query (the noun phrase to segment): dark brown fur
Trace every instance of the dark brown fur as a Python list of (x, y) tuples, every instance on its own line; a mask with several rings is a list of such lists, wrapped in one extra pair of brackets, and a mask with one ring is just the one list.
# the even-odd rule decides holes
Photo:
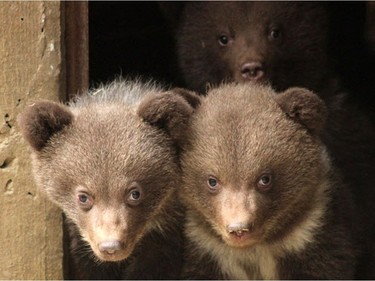
[(166, 107), (153, 107), (153, 98), (158, 99), (163, 90), (156, 86), (139, 82), (123, 81), (100, 88), (68, 106), (48, 101), (40, 101), (26, 108), (18, 120), (21, 132), (32, 149), (34, 175), (37, 183), (52, 201), (59, 205), (67, 216), (74, 270), (78, 275), (72, 278), (87, 279), (175, 279), (179, 277), (182, 263), (182, 232), (183, 210), (177, 200), (176, 191), (180, 183), (180, 170), (177, 158), (176, 144), (181, 134), (172, 124), (179, 123), (179, 129), (184, 130), (184, 124), (191, 114), (189, 105), (176, 95), (170, 99), (173, 103)]
[(362, 258), (361, 266), (356, 277), (358, 279), (375, 279), (375, 245), (374, 241), (375, 233), (375, 195), (375, 129), (374, 124), (370, 117), (362, 112), (362, 110), (348, 100), (345, 94), (337, 94), (332, 100), (328, 102), (329, 112), (326, 126), (322, 138), (327, 147), (330, 152), (332, 161), (342, 172), (342, 181), (348, 185), (351, 190), (361, 216), (361, 222), (365, 227), (365, 231), (361, 237), (364, 247)]
[[(304, 2), (291, 2), (247, 1), (243, 2), (230, 1), (226, 2), (189, 2), (184, 5), (176, 32), (178, 58), (181, 71), (188, 87), (201, 93), (205, 93), (207, 89), (207, 84), (217, 85), (224, 80), (242, 82), (256, 82), (269, 83), (278, 91), (282, 91), (292, 86), (301, 86), (325, 95), (324, 89), (326, 81), (332, 78), (332, 63), (328, 55), (328, 28), (329, 22), (327, 8), (320, 3)], [(241, 75), (241, 68), (245, 63), (257, 62), (261, 64), (264, 71), (264, 76), (257, 80)], [(226, 35), (229, 39), (229, 43), (225, 46), (220, 45), (219, 41), (220, 35)], [(270, 35), (272, 29), (278, 29), (279, 37), (273, 40)]]
[[(188, 240), (186, 262), (183, 277), (194, 279), (355, 279), (359, 268), (365, 243), (362, 239), (364, 224), (350, 188), (342, 178), (341, 171), (333, 166), (322, 140), (328, 111), (322, 101), (314, 94), (304, 89), (294, 88), (277, 95), (270, 87), (244, 85), (224, 85), (211, 91), (203, 98), (192, 119), (190, 128), (186, 133), (188, 143), (182, 155), (183, 179), (184, 186), (180, 196), (187, 206), (186, 233)], [(271, 185), (264, 189), (260, 182), (263, 174), (271, 174)], [(217, 179), (218, 187), (212, 191), (208, 181), (211, 177)]]
[[(159, 6), (173, 31), (176, 38), (176, 49), (179, 66), (185, 86), (202, 93), (206, 92), (208, 83), (215, 85), (224, 80), (228, 81), (269, 83), (278, 91), (282, 91), (292, 86), (304, 87), (314, 91), (325, 99), (333, 93), (325, 90), (328, 80), (340, 78), (342, 88), (349, 91), (351, 100), (360, 104), (363, 109), (375, 109), (371, 98), (374, 92), (372, 82), (374, 76), (373, 57), (366, 47), (364, 35), (366, 10), (366, 4), (362, 2), (325, 2), (242, 1), (194, 2), (160, 2)], [(264, 75), (258, 79), (241, 73), (243, 64), (255, 62), (260, 64)], [(228, 35), (229, 43), (223, 47), (219, 42), (220, 35)], [(271, 32), (273, 28), (278, 30), (278, 37), (272, 39)]]

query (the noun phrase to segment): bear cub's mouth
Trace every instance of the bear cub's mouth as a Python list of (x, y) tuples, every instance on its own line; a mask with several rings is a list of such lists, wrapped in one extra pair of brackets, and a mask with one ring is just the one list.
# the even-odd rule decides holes
[(223, 239), (226, 244), (232, 247), (239, 248), (246, 248), (251, 247), (256, 244), (260, 242), (258, 238), (259, 236), (252, 225), (247, 227), (231, 229), (232, 228), (228, 227), (227, 228), (224, 235), (223, 234)]

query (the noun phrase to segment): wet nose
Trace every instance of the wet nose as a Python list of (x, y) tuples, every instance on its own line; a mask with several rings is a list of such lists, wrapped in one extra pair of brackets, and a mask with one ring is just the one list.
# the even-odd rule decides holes
[(242, 65), (240, 71), (243, 78), (247, 80), (257, 80), (261, 79), (264, 75), (264, 69), (262, 63), (255, 61), (251, 61), (253, 62), (247, 62)]
[(99, 244), (99, 250), (104, 253), (109, 254), (113, 254), (117, 251), (121, 250), (122, 248), (122, 244), (120, 241), (116, 240), (107, 240), (109, 241), (104, 241)]
[(234, 223), (228, 224), (226, 228), (227, 228), (228, 233), (238, 236), (243, 236), (245, 233), (250, 231), (251, 229), (251, 225), (247, 223), (238, 222)]

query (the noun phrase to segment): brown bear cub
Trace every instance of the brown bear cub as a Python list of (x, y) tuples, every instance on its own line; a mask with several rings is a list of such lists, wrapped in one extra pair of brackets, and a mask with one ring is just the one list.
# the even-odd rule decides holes
[(375, 121), (373, 96), (374, 88), (373, 83), (374, 75), (373, 58), (367, 50), (363, 34), (366, 5), (360, 2), (351, 2), (267, 1), (204, 1), (178, 2), (159, 2), (160, 9), (169, 23), (175, 39), (176, 59), (182, 85), (204, 95), (211, 86), (215, 86), (224, 81), (231, 81), (270, 84), (278, 93), (294, 86), (307, 88), (315, 92), (326, 101), (336, 93), (335, 88), (347, 90), (350, 101), (359, 105), (362, 111), (368, 111), (368, 115)]
[[(90, 279), (178, 279), (182, 264), (182, 235), (183, 210), (176, 199), (176, 191), (180, 183), (180, 171), (176, 148), (183, 125), (192, 111), (187, 102), (174, 94), (171, 99), (176, 102), (162, 108), (163, 97), (168, 97), (171, 93), (161, 96), (159, 92), (165, 92), (160, 87), (151, 83), (124, 81), (117, 81), (80, 98), (68, 106), (50, 101), (39, 101), (26, 108), (18, 120), (22, 134), (32, 149), (33, 170), (36, 182), (52, 201), (62, 208), (70, 221), (71, 249), (76, 269), (80, 274), (73, 278)], [(152, 106), (156, 99), (156, 106)]]
[(269, 86), (242, 84), (228, 84), (212, 90), (205, 96), (200, 98), (200, 104), (195, 110), (189, 128), (186, 132), (185, 147), (181, 155), (183, 178), (181, 197), (187, 208), (186, 226), (187, 244), (186, 262), (182, 277), (190, 279), (354, 279), (363, 249), (361, 238), (363, 233), (361, 221), (350, 190), (332, 163), (321, 137), (327, 115), (326, 106), (318, 96), (303, 88), (291, 88), (277, 95)]
[(210, 87), (218, 85), (223, 81), (230, 81), (269, 84), (279, 93), (292, 86), (305, 87), (315, 92), (326, 101), (335, 94), (336, 89), (348, 91), (348, 100), (359, 105), (362, 111), (370, 111), (367, 113), (375, 121), (373, 97), (374, 87), (372, 81), (374, 77), (373, 56), (367, 51), (364, 35), (364, 21), (366, 14), (366, 4), (359, 1), (355, 2), (262, 1), (186, 1), (159, 2), (160, 10), (166, 19), (175, 38), (175, 51), (180, 84), (203, 95)]
[(301, 86), (325, 95), (323, 89), (332, 76), (332, 62), (329, 55), (329, 14), (324, 4), (316, 2), (248, 1), (198, 2), (193, 1), (171, 11), (162, 6), (167, 16), (174, 17), (179, 16), (175, 29), (177, 56), (180, 70), (187, 87), (201, 93), (205, 93), (208, 85), (217, 85), (223, 81), (250, 82), (269, 84), (278, 91), (282, 91), (292, 86)]

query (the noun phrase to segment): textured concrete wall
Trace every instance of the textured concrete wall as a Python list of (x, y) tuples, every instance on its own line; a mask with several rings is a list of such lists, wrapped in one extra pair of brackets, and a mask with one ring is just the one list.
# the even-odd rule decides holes
[(62, 245), (61, 212), (46, 200), (43, 194), (38, 191), (33, 183), (29, 156), (30, 152), (21, 138), (16, 123), (17, 114), (28, 104), (37, 99), (43, 98), (53, 100), (58, 100), (62, 98), (64, 79), (62, 73), (61, 36), (61, 3), (56, 1), (48, 2), (15, 2), (0, 2), (0, 254), (0, 279), (62, 279)]

